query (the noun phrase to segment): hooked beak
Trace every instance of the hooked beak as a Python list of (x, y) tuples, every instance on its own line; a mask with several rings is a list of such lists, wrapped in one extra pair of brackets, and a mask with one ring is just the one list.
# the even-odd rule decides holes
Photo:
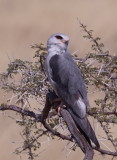
[(65, 40), (61, 40), (64, 44), (68, 45), (68, 42), (70, 41)]

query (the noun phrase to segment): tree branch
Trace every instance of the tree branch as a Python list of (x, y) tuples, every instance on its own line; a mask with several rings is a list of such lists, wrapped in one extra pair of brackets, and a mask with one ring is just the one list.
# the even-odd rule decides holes
[(21, 108), (14, 105), (10, 105), (2, 104), (0, 107), (1, 112), (2, 111), (9, 110), (15, 111), (26, 116), (29, 116), (36, 119), (36, 120), (41, 121), (41, 117), (42, 115), (41, 114), (37, 114), (32, 111), (31, 111), (24, 109)]
[[(32, 111), (31, 111), (24, 109), (23, 109), (19, 107), (14, 105), (10, 105), (2, 104), (0, 107), (0, 109), (1, 111), (10, 110), (17, 112), (21, 114), (25, 114), (23, 115), (28, 116), (34, 118), (37, 122), (41, 122), (42, 114), (37, 114)], [(59, 137), (60, 138), (71, 141), (73, 141), (72, 137), (63, 135), (58, 132), (54, 130), (47, 124), (45, 124), (45, 128), (53, 134)], [(113, 152), (105, 150), (104, 150), (100, 148), (97, 149), (97, 148), (93, 146), (93, 150), (94, 149), (98, 151), (102, 154), (106, 154), (114, 156), (117, 156), (117, 152)], [(50, 117), (54, 115), (56, 115), (51, 113), (48, 115)]]
[(88, 111), (88, 114), (92, 116), (97, 114), (110, 115), (116, 115), (117, 117), (117, 112), (115, 111), (107, 112), (109, 111), (106, 112), (105, 110), (104, 112), (100, 111)]
[(84, 160), (92, 160), (94, 155), (94, 153), (91, 147), (86, 140), (82, 134), (81, 136), (81, 134), (77, 128), (77, 127), (71, 116), (67, 110), (65, 109), (61, 109), (61, 115), (65, 121), (67, 125), (70, 132), (74, 138), (76, 142), (81, 149), (85, 154)]

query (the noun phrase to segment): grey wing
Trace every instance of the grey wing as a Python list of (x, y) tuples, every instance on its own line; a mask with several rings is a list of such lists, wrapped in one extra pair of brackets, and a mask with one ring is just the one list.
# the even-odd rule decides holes
[(62, 57), (58, 55), (53, 56), (50, 61), (50, 65), (52, 74), (52, 79), (55, 83), (54, 87), (52, 88), (56, 88), (57, 94), (67, 106), (71, 107), (71, 108), (75, 114), (82, 118), (84, 117), (86, 113), (86, 109), (88, 104), (87, 95), (84, 81), (80, 72), (77, 66), (74, 62), (70, 55), (68, 54), (67, 54), (63, 57)]

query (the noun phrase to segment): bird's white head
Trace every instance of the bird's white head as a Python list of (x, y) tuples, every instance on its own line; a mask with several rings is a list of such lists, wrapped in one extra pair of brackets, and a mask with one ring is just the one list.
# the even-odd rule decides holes
[(57, 33), (52, 35), (51, 35), (48, 40), (47, 43), (47, 47), (49, 48), (53, 47), (58, 48), (63, 50), (67, 50), (67, 48), (69, 41), (69, 37), (67, 35), (59, 33)]

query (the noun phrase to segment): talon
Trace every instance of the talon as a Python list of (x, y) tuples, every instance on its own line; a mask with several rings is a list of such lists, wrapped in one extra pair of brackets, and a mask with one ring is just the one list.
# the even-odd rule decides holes
[(60, 105), (57, 110), (57, 115), (60, 116), (60, 112), (61, 108)]
[(57, 106), (56, 111), (58, 116), (60, 116), (60, 111), (63, 106), (63, 103), (62, 102)]

